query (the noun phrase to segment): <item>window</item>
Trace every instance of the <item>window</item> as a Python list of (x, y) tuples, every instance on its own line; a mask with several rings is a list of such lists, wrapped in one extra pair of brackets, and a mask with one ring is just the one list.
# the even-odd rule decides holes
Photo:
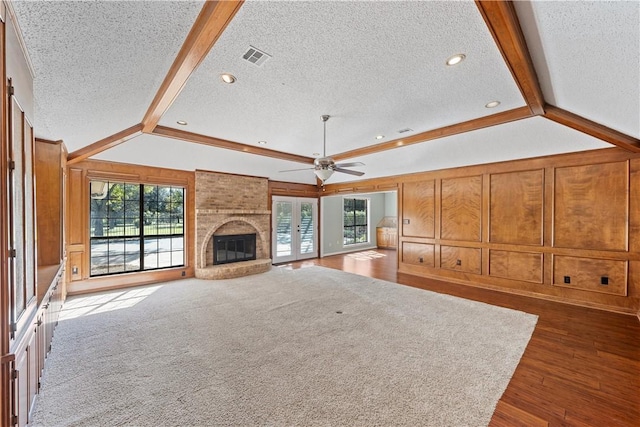
[(90, 181), (90, 207), (91, 277), (128, 272), (143, 271), (180, 266), (184, 266), (184, 188), (167, 186), (104, 181)]
[(343, 202), (343, 244), (347, 245), (365, 243), (369, 242), (368, 233), (368, 199), (361, 199), (353, 198), (349, 199), (345, 198)]

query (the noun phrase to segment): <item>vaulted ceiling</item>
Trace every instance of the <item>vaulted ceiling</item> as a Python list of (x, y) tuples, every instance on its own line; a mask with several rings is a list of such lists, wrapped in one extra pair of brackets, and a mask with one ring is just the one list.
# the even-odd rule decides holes
[[(201, 169), (268, 177), (275, 180), (315, 184), (312, 171), (280, 172), (305, 167), (323, 150), (323, 114), (332, 115), (327, 124), (327, 153), (340, 161), (363, 162), (364, 179), (475, 164), (618, 146), (640, 152), (640, 1), (529, 2), (417, 1), (248, 1), (244, 2), (158, 1), (12, 1), (34, 74), (36, 136), (65, 142), (72, 162), (90, 158), (189, 170)], [(243, 58), (251, 47), (268, 54), (260, 66)], [(466, 55), (460, 64), (448, 67), (446, 60), (457, 53)], [(353, 176), (334, 173), (329, 182), (353, 181)], [(222, 73), (233, 73), (237, 82), (228, 85), (219, 79)], [(486, 108), (490, 101), (500, 101), (498, 107)]]

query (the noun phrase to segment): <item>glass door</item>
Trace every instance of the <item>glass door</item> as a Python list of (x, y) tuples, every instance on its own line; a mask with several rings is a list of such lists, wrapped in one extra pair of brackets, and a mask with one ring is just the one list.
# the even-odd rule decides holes
[(318, 250), (317, 237), (317, 199), (273, 196), (272, 205), (273, 230), (272, 243), (272, 249), (273, 263), (279, 263), (317, 257)]

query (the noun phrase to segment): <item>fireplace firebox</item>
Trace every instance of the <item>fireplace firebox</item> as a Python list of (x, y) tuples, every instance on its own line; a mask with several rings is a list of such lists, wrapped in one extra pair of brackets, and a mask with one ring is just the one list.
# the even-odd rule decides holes
[(252, 260), (256, 260), (256, 234), (228, 235), (212, 236), (213, 245), (214, 264), (224, 264)]

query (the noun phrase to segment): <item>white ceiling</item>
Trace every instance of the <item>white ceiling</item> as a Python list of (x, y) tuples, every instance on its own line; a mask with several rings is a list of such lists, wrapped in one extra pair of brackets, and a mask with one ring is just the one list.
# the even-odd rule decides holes
[[(398, 129), (413, 128), (407, 136), (526, 105), (474, 1), (328, 2), (246, 1), (159, 124), (250, 145), (266, 139), (266, 148), (306, 156), (322, 151), (322, 114), (332, 115), (327, 125), (327, 154), (335, 154), (399, 138)], [(71, 152), (140, 122), (173, 61), (203, 2), (165, 1), (103, 1), (81, 2), (51, 1), (13, 1), (13, 6), (35, 71), (36, 135), (50, 140), (63, 139)], [(640, 2), (518, 2), (516, 6), (546, 102), (640, 139)], [(352, 159), (366, 163), (362, 179), (606, 147), (610, 145), (548, 120), (537, 117)], [(279, 170), (306, 167), (298, 163), (143, 134), (94, 157), (100, 159), (188, 170), (203, 169), (260, 176), (283, 181), (316, 183), (311, 171), (283, 173)], [(260, 68), (241, 59), (249, 45), (265, 50), (271, 57)], [(467, 59), (456, 67), (445, 67), (445, 59), (456, 53), (465, 53)], [(221, 72), (232, 72), (239, 80), (233, 85), (222, 84), (218, 77)], [(334, 173), (329, 182), (351, 181), (355, 177)], [(483, 106), (491, 100), (500, 100), (502, 105), (490, 111)], [(176, 120), (187, 120), (189, 126), (179, 127)]]

